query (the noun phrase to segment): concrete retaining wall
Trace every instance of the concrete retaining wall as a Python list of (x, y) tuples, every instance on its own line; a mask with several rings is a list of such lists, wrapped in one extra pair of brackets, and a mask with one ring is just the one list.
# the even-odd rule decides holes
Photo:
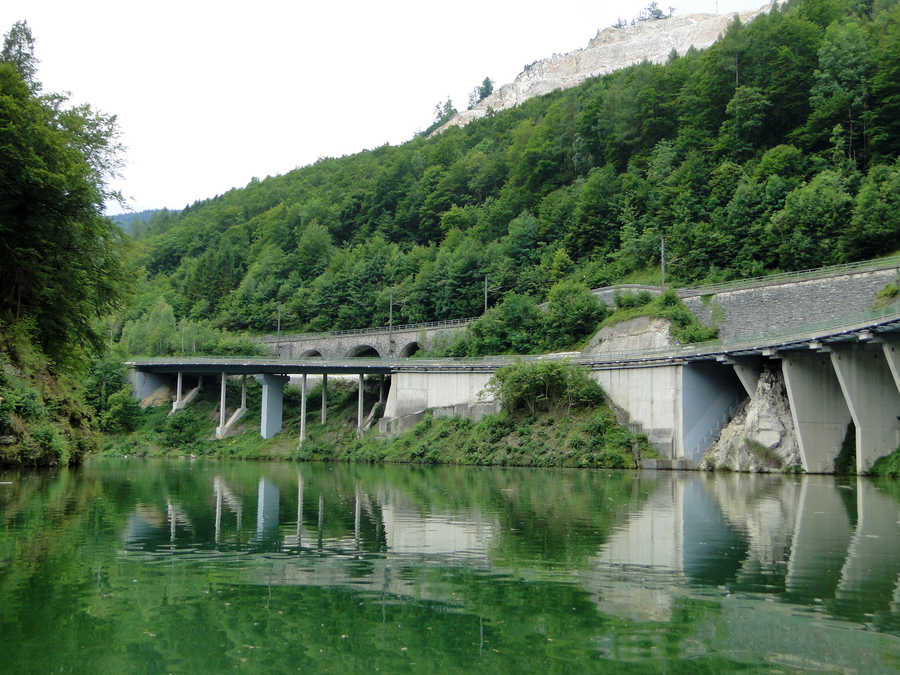
[(718, 325), (721, 337), (725, 342), (751, 338), (762, 334), (787, 332), (797, 326), (816, 322), (833, 320), (870, 310), (876, 292), (897, 277), (898, 270), (888, 269), (803, 281), (799, 281), (749, 289), (728, 291), (704, 297), (698, 295), (682, 298), (686, 306), (704, 325)]
[(398, 418), (417, 413), (427, 409), (444, 408), (493, 401), (493, 397), (484, 391), (493, 373), (453, 372), (431, 371), (433, 372), (400, 372), (392, 374), (392, 382), (384, 414), (384, 418)]
[(667, 365), (638, 368), (622, 368), (592, 371), (591, 375), (599, 384), (614, 405), (628, 413), (631, 422), (639, 424), (653, 445), (663, 456), (671, 459), (682, 455), (677, 432), (681, 419), (682, 365)]

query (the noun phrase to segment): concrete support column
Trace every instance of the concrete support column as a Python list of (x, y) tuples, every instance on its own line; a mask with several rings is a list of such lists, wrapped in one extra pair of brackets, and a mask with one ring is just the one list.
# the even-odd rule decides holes
[(789, 352), (782, 357), (782, 369), (794, 424), (797, 433), (803, 469), (811, 473), (825, 473), (834, 471), (834, 461), (838, 454), (851, 416), (827, 353)]
[(182, 395), (183, 389), (183, 374), (179, 371), (177, 375), (176, 395), (175, 404), (173, 405), (173, 409), (177, 409), (181, 402), (183, 397)]
[(327, 373), (323, 373), (322, 378), (321, 405), (321, 424), (326, 425), (327, 409)]
[(242, 386), (241, 397), (241, 408), (245, 410), (247, 406), (246, 403), (246, 375), (242, 375), (242, 383), (241, 381)]
[(260, 431), (263, 438), (268, 439), (280, 432), (282, 427), (283, 393), (284, 384), (288, 381), (288, 377), (277, 375), (257, 375), (256, 379), (262, 386), (262, 403)]
[(364, 375), (359, 373), (358, 390), (358, 417), (357, 432), (358, 436), (361, 436), (363, 431), (363, 420), (364, 398)]
[(226, 383), (227, 381), (225, 372), (221, 372), (220, 402), (219, 409), (220, 407), (219, 424), (217, 430), (217, 437), (221, 437), (224, 430), (226, 418)]
[(900, 414), (900, 392), (897, 387), (880, 345), (863, 344), (835, 345), (831, 357), (833, 367), (856, 428), (856, 448), (857, 472), (861, 473), (869, 468), (876, 459), (890, 453), (900, 445), (900, 424), (897, 419)]
[(882, 345), (882, 349), (897, 388), (900, 392), (900, 340), (893, 338), (888, 338)]
[(301, 400), (300, 423), (300, 431), (299, 444), (301, 447), (306, 438), (307, 394), (307, 374), (303, 372), (301, 380)]
[(380, 374), (379, 389), (379, 403), (383, 403), (385, 399), (385, 376)]
[(762, 369), (762, 363), (761, 359), (735, 357), (733, 365), (734, 370), (744, 388), (751, 399), (755, 398), (757, 386)]

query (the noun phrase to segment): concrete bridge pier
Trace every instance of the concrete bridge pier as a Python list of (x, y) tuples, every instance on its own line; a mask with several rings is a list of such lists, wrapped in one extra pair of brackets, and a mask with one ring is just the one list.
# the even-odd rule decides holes
[(244, 415), (247, 411), (246, 400), (246, 375), (242, 375), (241, 405), (225, 422), (226, 398), (226, 376), (223, 372), (222, 377), (220, 401), (220, 423), (216, 430), (216, 439), (222, 439), (228, 432)]
[(757, 385), (762, 371), (763, 360), (761, 358), (749, 357), (732, 357), (733, 362), (732, 366), (747, 394), (751, 399), (755, 398)]
[(790, 352), (783, 354), (782, 369), (792, 416), (797, 435), (803, 468), (809, 473), (827, 473), (834, 471), (834, 461), (838, 454), (851, 416), (827, 352)]
[(264, 374), (255, 376), (257, 380), (262, 386), (262, 404), (260, 430), (261, 436), (265, 439), (271, 438), (281, 431), (282, 425), (283, 401), (283, 388), (290, 378), (285, 376)]
[(900, 339), (885, 339), (882, 345), (884, 356), (887, 362), (897, 388), (900, 392)]
[(177, 376), (176, 395), (172, 405), (172, 409), (169, 414), (173, 414), (179, 410), (186, 408), (199, 394), (202, 389), (202, 376), (198, 381), (197, 386), (185, 394), (183, 392), (183, 378), (180, 371)]
[(298, 448), (301, 446), (306, 439), (307, 395), (307, 374), (303, 372), (301, 380), (301, 399), (300, 422), (300, 432)]
[(322, 378), (321, 407), (321, 423), (323, 426), (326, 424), (327, 412), (327, 380), (328, 376), (327, 373), (323, 373)]
[(900, 445), (900, 393), (880, 345), (858, 343), (847, 345), (835, 345), (831, 354), (831, 361), (847, 406), (854, 421), (856, 432), (856, 456), (857, 472), (861, 473), (869, 469), (874, 461), (880, 457), (889, 454)]
[(363, 433), (363, 424), (364, 416), (363, 418), (364, 404), (364, 374), (360, 373), (358, 377), (358, 405), (357, 436), (361, 437)]

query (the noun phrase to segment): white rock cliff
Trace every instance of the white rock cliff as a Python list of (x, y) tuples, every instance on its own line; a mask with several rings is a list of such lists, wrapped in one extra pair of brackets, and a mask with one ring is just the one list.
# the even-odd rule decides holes
[(439, 133), (451, 126), (463, 126), (490, 113), (514, 107), (531, 98), (577, 85), (589, 78), (599, 76), (645, 61), (664, 64), (672, 51), (683, 54), (691, 48), (703, 49), (713, 44), (725, 31), (730, 23), (737, 17), (746, 24), (760, 14), (769, 12), (779, 1), (775, 0), (757, 11), (725, 14), (696, 14), (659, 20), (643, 21), (620, 28), (611, 27), (598, 32), (586, 48), (540, 60), (526, 66), (513, 82), (502, 86), (471, 109), (458, 113), (433, 133)]

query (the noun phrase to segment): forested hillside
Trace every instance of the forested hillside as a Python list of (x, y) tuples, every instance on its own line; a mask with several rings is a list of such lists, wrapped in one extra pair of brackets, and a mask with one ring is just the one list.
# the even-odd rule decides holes
[(491, 305), (512, 291), (541, 300), (562, 279), (596, 286), (627, 279), (651, 279), (659, 259), (660, 238), (665, 235), (668, 279), (678, 283), (710, 281), (868, 258), (896, 250), (900, 235), (900, 5), (894, 0), (797, 0), (744, 26), (737, 23), (709, 50), (672, 56), (666, 65), (641, 64), (438, 135), (314, 164), (190, 206), (182, 212), (162, 212), (153, 217), (139, 237), (145, 280), (138, 300), (117, 328), (129, 333), (165, 298), (177, 319), (211, 320), (223, 328), (273, 331), (280, 311), (282, 329), (323, 330), (386, 324), (392, 293), (395, 323), (473, 316), (482, 312), (484, 279), (488, 278)]

